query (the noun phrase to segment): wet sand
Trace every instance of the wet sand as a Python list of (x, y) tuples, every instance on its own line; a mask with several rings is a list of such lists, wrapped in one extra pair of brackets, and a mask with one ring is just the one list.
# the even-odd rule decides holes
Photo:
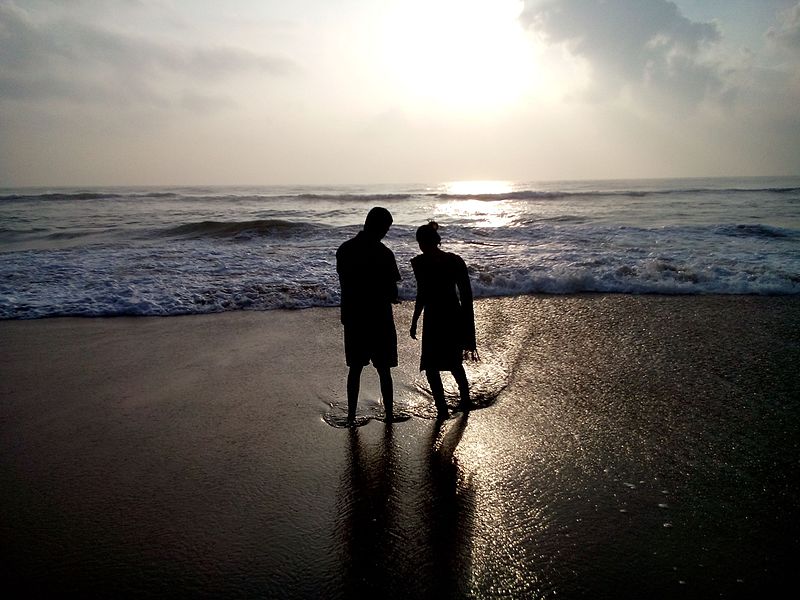
[(417, 370), (419, 346), (406, 336), (412, 305), (397, 307), (401, 367), (395, 370), (396, 408), (411, 419), (385, 425), (374, 370), (365, 370), (359, 413), (367, 424), (353, 429), (333, 427), (346, 412), (341, 332), (336, 308), (162, 318), (62, 319), (0, 322), (0, 537), (4, 581), (28, 591), (89, 596), (347, 598), (364, 593), (388, 597), (573, 598), (767, 596), (791, 582), (800, 544), (797, 473), (800, 438), (800, 297), (536, 296), (481, 300), (476, 309), (482, 363), (469, 369), (482, 408), (437, 423)]

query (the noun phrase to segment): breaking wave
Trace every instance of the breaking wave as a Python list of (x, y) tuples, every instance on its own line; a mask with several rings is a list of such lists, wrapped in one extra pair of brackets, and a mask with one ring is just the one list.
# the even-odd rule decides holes
[(160, 232), (159, 236), (189, 239), (210, 238), (236, 238), (262, 236), (268, 236), (275, 237), (296, 235), (309, 233), (321, 228), (321, 226), (307, 223), (301, 223), (275, 219), (268, 219), (238, 222), (204, 221), (171, 227)]

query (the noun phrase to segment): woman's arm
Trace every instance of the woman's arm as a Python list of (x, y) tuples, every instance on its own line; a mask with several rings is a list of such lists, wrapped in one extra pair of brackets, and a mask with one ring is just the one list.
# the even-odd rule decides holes
[(411, 324), (410, 331), (410, 335), (412, 339), (417, 339), (417, 330), (418, 320), (423, 311), (424, 305), (420, 298), (418, 293), (415, 303), (414, 311)]

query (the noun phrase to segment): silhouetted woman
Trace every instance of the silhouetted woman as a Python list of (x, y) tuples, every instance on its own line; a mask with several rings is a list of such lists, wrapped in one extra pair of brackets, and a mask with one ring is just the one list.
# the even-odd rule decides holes
[(416, 238), (422, 253), (411, 260), (417, 283), (417, 294), (410, 332), (411, 337), (416, 339), (418, 318), (424, 311), (420, 369), (425, 371), (439, 415), (446, 416), (447, 411), (440, 371), (450, 371), (458, 384), (461, 408), (468, 409), (470, 403), (469, 386), (462, 362), (466, 351), (475, 352), (476, 346), (472, 291), (465, 262), (456, 254), (442, 251), (439, 246), (441, 240), (436, 222), (431, 222), (418, 228)]

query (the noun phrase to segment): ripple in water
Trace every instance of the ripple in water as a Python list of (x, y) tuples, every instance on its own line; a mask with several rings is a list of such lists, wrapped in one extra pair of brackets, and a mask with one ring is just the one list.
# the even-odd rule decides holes
[[(470, 394), (472, 402), (471, 410), (479, 410), (494, 405), (501, 392), (509, 385), (510, 371), (503, 356), (496, 352), (484, 351), (479, 361), (466, 361), (464, 365), (470, 385)], [(415, 417), (426, 419), (438, 419), (438, 414), (424, 373), (419, 373), (410, 384), (403, 385), (404, 393), (395, 398), (393, 422), (405, 421)], [(356, 428), (362, 426), (373, 420), (388, 422), (382, 402), (375, 400), (359, 400), (355, 424)], [(347, 406), (346, 402), (328, 402), (329, 409), (322, 415), (322, 419), (332, 427), (345, 428), (351, 425), (347, 419)], [(450, 373), (443, 373), (442, 377), (445, 391), (445, 399), (451, 411), (451, 418), (461, 412), (458, 389)]]

